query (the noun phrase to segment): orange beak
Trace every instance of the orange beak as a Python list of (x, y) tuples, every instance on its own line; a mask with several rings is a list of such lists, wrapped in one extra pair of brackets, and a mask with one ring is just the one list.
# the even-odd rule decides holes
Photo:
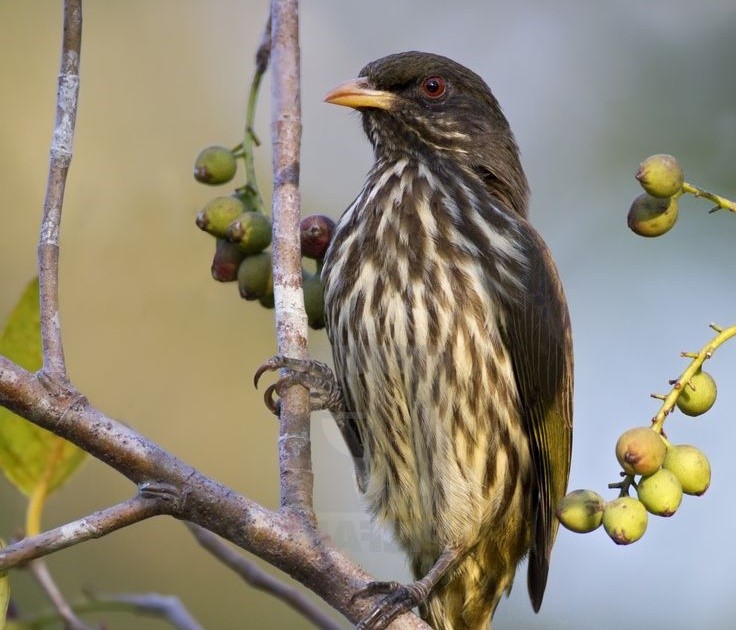
[(366, 108), (374, 108), (386, 110), (390, 110), (396, 103), (398, 97), (390, 92), (373, 89), (370, 84), (367, 78), (362, 77), (344, 82), (333, 89), (324, 97), (324, 101), (330, 103), (350, 107), (355, 109)]

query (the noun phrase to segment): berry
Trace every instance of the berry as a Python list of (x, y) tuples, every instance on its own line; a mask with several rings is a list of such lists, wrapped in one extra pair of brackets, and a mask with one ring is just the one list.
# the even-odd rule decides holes
[(301, 252), (304, 257), (317, 260), (324, 258), (328, 246), (336, 223), (329, 217), (322, 215), (312, 215), (302, 219), (300, 226), (300, 230)]
[(646, 237), (655, 237), (664, 234), (674, 226), (678, 216), (678, 200), (674, 198), (657, 198), (643, 192), (635, 198), (630, 208), (627, 219), (628, 227), (638, 235)]
[(194, 176), (196, 180), (202, 183), (210, 185), (218, 185), (231, 181), (235, 175), (237, 166), (235, 158), (232, 152), (227, 148), (220, 146), (211, 146), (202, 150), (195, 160), (194, 171)]
[(305, 309), (308, 319), (309, 326), (315, 329), (320, 329), (325, 327), (324, 316), (324, 290), (319, 274), (305, 274), (303, 284), (303, 289)]
[(623, 545), (632, 543), (640, 539), (645, 533), (648, 522), (647, 510), (639, 500), (624, 495), (608, 503), (603, 512), (602, 523), (606, 532), (616, 544)]
[(631, 475), (651, 475), (661, 468), (666, 454), (666, 446), (660, 434), (647, 427), (637, 427), (624, 432), (619, 438), (616, 445), (616, 456), (624, 471)]
[(708, 411), (714, 405), (717, 395), (717, 386), (712, 376), (708, 372), (698, 371), (682, 388), (676, 402), (677, 407), (685, 414), (689, 416), (698, 416)]
[(669, 198), (680, 191), (684, 182), (684, 174), (676, 158), (667, 154), (658, 154), (649, 157), (641, 163), (635, 177), (650, 196), (661, 198)]
[(639, 499), (649, 512), (656, 515), (668, 517), (674, 514), (680, 505), (683, 494), (683, 488), (677, 476), (669, 470), (663, 468), (648, 476), (643, 476), (637, 484), (637, 494)]
[(272, 260), (270, 252), (262, 252), (255, 255), (246, 257), (243, 259), (237, 271), (238, 286), (241, 297), (246, 300), (253, 300), (260, 299), (273, 294)]
[(603, 512), (606, 505), (605, 500), (598, 494), (591, 490), (575, 490), (564, 496), (558, 504), (556, 514), (561, 524), (569, 530), (580, 533), (585, 533), (593, 531), (601, 525)]
[(208, 202), (205, 206), (198, 214), (195, 221), (197, 226), (201, 229), (218, 238), (227, 238), (228, 227), (246, 211), (244, 204), (237, 198), (230, 196), (220, 196)]
[(245, 256), (237, 245), (226, 240), (217, 238), (215, 252), (212, 262), (211, 269), (212, 277), (219, 282), (228, 282), (236, 280), (239, 266)]
[(668, 449), (663, 466), (667, 470), (672, 472), (680, 481), (684, 494), (701, 496), (709, 488), (711, 477), (711, 468), (707, 456), (694, 446), (686, 445), (672, 445)]
[(259, 212), (245, 212), (227, 227), (226, 237), (233, 242), (237, 242), (244, 253), (249, 256), (259, 253), (270, 245), (272, 236), (272, 227), (271, 220), (266, 216)]

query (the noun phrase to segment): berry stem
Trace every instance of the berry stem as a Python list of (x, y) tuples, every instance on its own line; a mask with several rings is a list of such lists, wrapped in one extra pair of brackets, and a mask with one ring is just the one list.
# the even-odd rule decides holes
[(673, 384), (671, 391), (664, 397), (662, 405), (652, 421), (652, 429), (661, 434), (666, 417), (674, 408), (682, 389), (701, 368), (705, 360), (709, 359), (717, 348), (731, 338), (736, 336), (736, 325), (724, 328), (712, 324), (711, 328), (716, 331), (717, 335), (702, 348), (697, 354), (688, 352), (682, 353), (682, 356), (692, 359), (689, 365)]
[(255, 171), (254, 148), (259, 146), (260, 142), (254, 130), (256, 106), (262, 79), (268, 67), (268, 61), (270, 57), (270, 19), (263, 40), (256, 55), (256, 67), (251, 84), (246, 109), (246, 116), (243, 143), (236, 148), (243, 159), (245, 170), (245, 188), (251, 193), (252, 209), (261, 212), (266, 210), (259, 190)]
[(696, 197), (702, 197), (718, 205), (714, 210), (723, 209), (736, 213), (736, 202), (730, 200), (721, 196), (702, 189), (687, 182), (684, 182), (682, 186), (682, 191), (693, 195)]

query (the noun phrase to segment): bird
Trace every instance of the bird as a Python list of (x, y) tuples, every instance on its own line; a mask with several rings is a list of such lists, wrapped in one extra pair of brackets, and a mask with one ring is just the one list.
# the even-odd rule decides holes
[(331, 407), (354, 459), (358, 487), (374, 519), (391, 532), (408, 557), (416, 581), (408, 585), (375, 581), (365, 593), (385, 595), (359, 627), (382, 628), (397, 615), (416, 606), (429, 625), (438, 630), (487, 629), (502, 595), (510, 592), (519, 563), (528, 556), (527, 587), (534, 612), (540, 609), (547, 581), (551, 550), (559, 527), (554, 511), (568, 484), (572, 439), (573, 358), (569, 312), (560, 278), (548, 247), (529, 221), (529, 189), (517, 142), (494, 94), (479, 75), (445, 56), (413, 51), (387, 55), (364, 66), (358, 77), (336, 86), (324, 101), (358, 110), (375, 159), (359, 194), (337, 222), (322, 267), (326, 328), (332, 349), (339, 402)]

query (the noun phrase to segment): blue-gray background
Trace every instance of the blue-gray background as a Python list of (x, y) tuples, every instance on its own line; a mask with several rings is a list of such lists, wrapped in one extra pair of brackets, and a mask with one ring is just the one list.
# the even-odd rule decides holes
[[(612, 446), (623, 429), (647, 423), (658, 407), (648, 394), (664, 390), (685, 364), (678, 352), (698, 349), (709, 337), (708, 322), (734, 324), (736, 216), (707, 215), (708, 203), (684, 200), (677, 228), (661, 239), (644, 240), (626, 230), (625, 215), (638, 186), (632, 177), (641, 158), (665, 151), (679, 156), (690, 181), (736, 197), (736, 67), (733, 62), (736, 7), (730, 0), (703, 2), (453, 2), (316, 0), (304, 3), (301, 17), (304, 130), (302, 177), (304, 212), (338, 215), (357, 192), (372, 158), (356, 115), (320, 102), (325, 91), (372, 59), (404, 49), (430, 50), (453, 57), (487, 78), (516, 131), (533, 192), (532, 218), (552, 248), (566, 287), (574, 325), (576, 358), (576, 427), (571, 487), (591, 487), (612, 498), (605, 485), (618, 477)], [(254, 368), (274, 351), (271, 313), (240, 301), (233, 285), (219, 286), (208, 277), (213, 241), (194, 227), (193, 215), (216, 191), (194, 184), (190, 165), (201, 146), (238, 143), (252, 60), (266, 14), (266, 1), (134, 1), (113, 3), (96, 0), (86, 3), (79, 124), (65, 212), (62, 263), (62, 315), (70, 372), (77, 386), (101, 409), (128, 422), (199, 468), (269, 506), (277, 507), (276, 426), (249, 384)], [(698, 444), (711, 458), (714, 482), (704, 498), (687, 497), (673, 519), (652, 518), (645, 538), (628, 548), (618, 548), (601, 532), (583, 536), (560, 532), (541, 614), (531, 613), (522, 574), (509, 600), (501, 603), (495, 626), (514, 629), (732, 628), (736, 619), (733, 534), (735, 521), (733, 435), (736, 405), (736, 346), (725, 346), (708, 366), (721, 387), (715, 410), (696, 421), (676, 413), (667, 424), (672, 441)], [(35, 269), (35, 240), (46, 175), (60, 37), (60, 2), (0, 2), (0, 191), (0, 313), (6, 313)], [(53, 557), (48, 562), (73, 601), (83, 586), (102, 592), (155, 590), (178, 594), (208, 628), (307, 627), (306, 622), (269, 597), (249, 589), (194, 546), (181, 524), (160, 518)], [(328, 417), (314, 419), (316, 505), (326, 529), (377, 577), (408, 579), (403, 557), (370, 526), (354, 491), (350, 462)], [(49, 504), (44, 522), (51, 527), (131, 495), (135, 488), (93, 460)], [(0, 534), (7, 539), (22, 521), (22, 502), (4, 479), (0, 483)], [(270, 186), (268, 83), (257, 120), (265, 144), (258, 157), (263, 188)], [(12, 582), (21, 608), (31, 610), (42, 602), (25, 573), (16, 573)], [(108, 615), (113, 627), (162, 628), (158, 623)], [(316, 357), (330, 356), (323, 332), (310, 335)]]

